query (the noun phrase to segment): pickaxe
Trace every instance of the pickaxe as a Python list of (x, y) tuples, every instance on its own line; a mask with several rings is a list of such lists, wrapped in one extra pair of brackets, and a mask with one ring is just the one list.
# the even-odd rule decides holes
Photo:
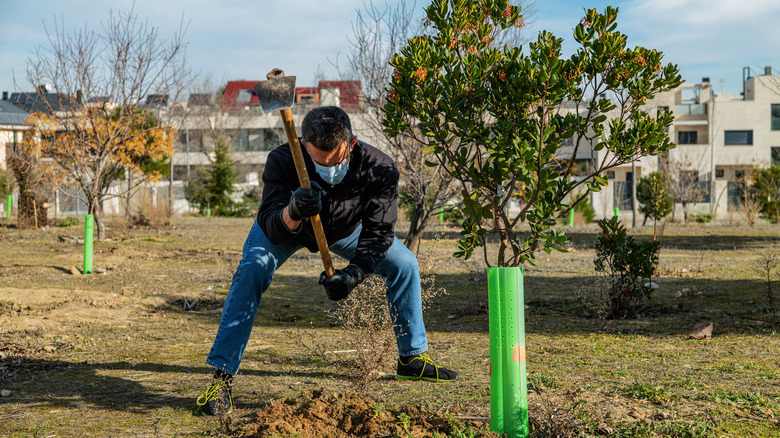
[[(295, 165), (300, 186), (305, 189), (312, 189), (297, 135), (291, 110), (294, 104), (296, 76), (285, 77), (281, 69), (276, 68), (266, 75), (268, 81), (262, 81), (255, 85), (254, 89), (264, 113), (270, 113), (279, 109)], [(319, 215), (315, 215), (310, 218), (327, 277), (334, 275), (334, 270), (327, 242)]]

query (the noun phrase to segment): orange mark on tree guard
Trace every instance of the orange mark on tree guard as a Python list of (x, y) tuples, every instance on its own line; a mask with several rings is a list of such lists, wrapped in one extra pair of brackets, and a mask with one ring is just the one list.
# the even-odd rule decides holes
[(525, 346), (521, 345), (517, 345), (514, 347), (513, 356), (513, 361), (522, 363), (525, 362), (526, 358), (526, 351)]

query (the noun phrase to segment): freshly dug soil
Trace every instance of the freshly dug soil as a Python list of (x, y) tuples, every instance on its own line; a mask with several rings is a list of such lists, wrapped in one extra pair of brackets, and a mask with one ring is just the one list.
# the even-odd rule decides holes
[[(396, 409), (387, 409), (381, 404), (365, 396), (351, 392), (343, 394), (315, 391), (303, 393), (295, 398), (290, 398), (276, 401), (257, 413), (254, 420), (249, 424), (236, 428), (243, 436), (262, 437), (275, 435), (292, 436), (305, 438), (324, 437), (344, 438), (361, 437), (390, 437), (395, 436), (418, 437), (429, 437), (435, 432), (447, 436), (464, 427), (454, 417), (438, 412), (427, 412), (420, 408), (412, 406), (407, 406)], [(499, 436), (496, 434), (486, 433), (481, 436)]]

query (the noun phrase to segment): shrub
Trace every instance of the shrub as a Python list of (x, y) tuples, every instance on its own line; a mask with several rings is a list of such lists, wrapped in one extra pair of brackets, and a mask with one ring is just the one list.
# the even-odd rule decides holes
[(692, 218), (698, 223), (710, 223), (714, 219), (714, 215), (710, 213), (698, 213), (700, 214), (696, 214), (692, 215)]
[(143, 196), (141, 203), (137, 208), (136, 212), (130, 216), (129, 225), (133, 227), (167, 228), (173, 225), (173, 212), (167, 202), (154, 202), (150, 196)]
[(599, 222), (601, 233), (596, 242), (596, 258), (594, 262), (596, 272), (605, 273), (609, 279), (605, 296), (607, 297), (610, 311), (608, 317), (621, 318), (634, 316), (642, 310), (651, 297), (652, 290), (649, 286), (650, 279), (658, 262), (658, 254), (660, 247), (660, 241), (648, 241), (636, 242), (632, 236), (628, 236), (625, 228), (615, 216), (611, 219)]
[(752, 174), (754, 182), (751, 188), (751, 192), (760, 206), (760, 212), (762, 217), (769, 220), (774, 223), (780, 222), (780, 166), (771, 166), (770, 168), (762, 169), (754, 169)]
[(58, 227), (67, 227), (75, 225), (79, 225), (80, 223), (79, 219), (76, 217), (69, 216), (59, 221), (57, 224)]

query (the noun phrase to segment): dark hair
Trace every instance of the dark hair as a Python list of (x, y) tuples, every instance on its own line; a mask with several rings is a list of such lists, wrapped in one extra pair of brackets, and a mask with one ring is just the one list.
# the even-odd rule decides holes
[(302, 136), (305, 142), (323, 151), (329, 151), (333, 150), (343, 142), (349, 142), (352, 137), (350, 120), (347, 114), (340, 108), (333, 106), (325, 106), (312, 109), (305, 117), (302, 123)]

